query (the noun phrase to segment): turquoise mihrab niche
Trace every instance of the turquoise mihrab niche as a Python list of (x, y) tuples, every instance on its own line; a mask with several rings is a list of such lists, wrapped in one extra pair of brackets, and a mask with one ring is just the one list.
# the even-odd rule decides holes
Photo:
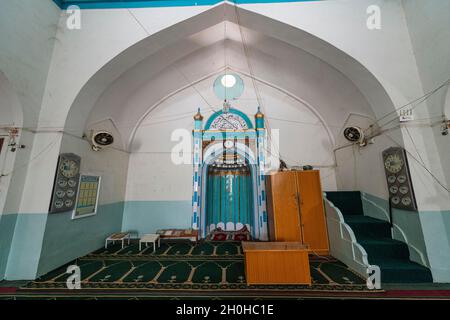
[(265, 140), (264, 115), (258, 110), (253, 124), (247, 115), (227, 104), (223, 110), (214, 112), (203, 127), (203, 117), (199, 111), (194, 117), (193, 145), (193, 169), (192, 228), (199, 230), (199, 237), (204, 238), (211, 232), (218, 228), (227, 231), (236, 231), (246, 227), (254, 239), (268, 240), (264, 167), (265, 163)]

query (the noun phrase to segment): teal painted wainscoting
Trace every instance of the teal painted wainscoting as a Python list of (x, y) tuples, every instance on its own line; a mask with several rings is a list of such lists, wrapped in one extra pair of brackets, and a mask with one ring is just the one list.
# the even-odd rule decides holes
[(428, 253), (428, 258), (433, 276), (434, 282), (445, 283), (450, 283), (450, 210), (446, 210), (444, 211), (420, 211), (419, 216), (424, 237)]
[(72, 220), (72, 212), (48, 215), (37, 274), (42, 275), (81, 256), (83, 256), (102, 247), (107, 236), (112, 233), (121, 231), (124, 205), (123, 201), (110, 204), (100, 205), (97, 210), (97, 214), (89, 217)]
[(8, 280), (30, 280), (35, 279), (36, 274), (42, 247), (43, 237), (45, 230), (48, 213), (21, 213), (18, 214), (11, 245), (6, 271), (5, 278)]
[(17, 219), (17, 214), (5, 214), (0, 216), (0, 281), (4, 279), (6, 271), (8, 258), (10, 252), (11, 242), (13, 238), (15, 226)]
[(140, 236), (147, 233), (153, 233), (162, 228), (191, 228), (192, 204), (191, 200), (187, 200), (185, 201), (126, 201), (125, 203), (122, 230), (125, 231), (134, 231), (138, 232)]

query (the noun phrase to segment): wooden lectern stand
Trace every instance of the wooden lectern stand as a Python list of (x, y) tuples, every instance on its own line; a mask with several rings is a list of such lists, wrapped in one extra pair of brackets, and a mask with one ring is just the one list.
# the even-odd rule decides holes
[(243, 242), (242, 244), (245, 255), (246, 278), (248, 284), (306, 284), (311, 285), (310, 269), (308, 255), (308, 246), (298, 242)]

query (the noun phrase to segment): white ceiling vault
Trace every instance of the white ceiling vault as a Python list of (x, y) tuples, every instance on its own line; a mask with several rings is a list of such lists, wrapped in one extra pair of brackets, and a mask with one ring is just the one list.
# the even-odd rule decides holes
[(212, 85), (216, 76), (225, 70), (231, 70), (247, 77), (246, 87), (247, 93), (245, 102), (255, 110), (258, 103), (265, 109), (276, 108), (276, 105), (265, 105), (264, 101), (258, 101), (258, 91), (269, 87), (277, 90), (285, 96), (296, 100), (311, 109), (326, 128), (332, 141), (339, 132), (351, 113), (373, 118), (393, 109), (392, 103), (383, 88), (371, 73), (353, 58), (313, 35), (279, 22), (225, 3), (150, 36), (119, 54), (93, 76), (81, 90), (72, 106), (66, 122), (66, 130), (76, 133), (86, 132), (105, 119), (112, 120), (125, 150), (130, 150), (135, 130), (144, 118), (151, 118), (151, 113), (167, 99), (186, 90), (192, 90), (197, 96), (197, 105), (191, 105), (178, 112), (185, 115), (199, 107), (204, 110), (219, 109), (222, 103), (212, 93)]

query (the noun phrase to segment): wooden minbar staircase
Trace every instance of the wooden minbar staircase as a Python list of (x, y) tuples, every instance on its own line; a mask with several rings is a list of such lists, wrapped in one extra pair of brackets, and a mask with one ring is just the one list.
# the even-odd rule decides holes
[(347, 225), (352, 229), (359, 244), (366, 250), (368, 258), (370, 264), (379, 266), (381, 271), (381, 281), (385, 283), (428, 283), (433, 281), (431, 273), (429, 269), (417, 263), (410, 260), (410, 255), (408, 247), (405, 243), (392, 238), (391, 227), (389, 222), (364, 215), (360, 191), (348, 191), (346, 192), (326, 192), (327, 199), (333, 203), (341, 212)]

